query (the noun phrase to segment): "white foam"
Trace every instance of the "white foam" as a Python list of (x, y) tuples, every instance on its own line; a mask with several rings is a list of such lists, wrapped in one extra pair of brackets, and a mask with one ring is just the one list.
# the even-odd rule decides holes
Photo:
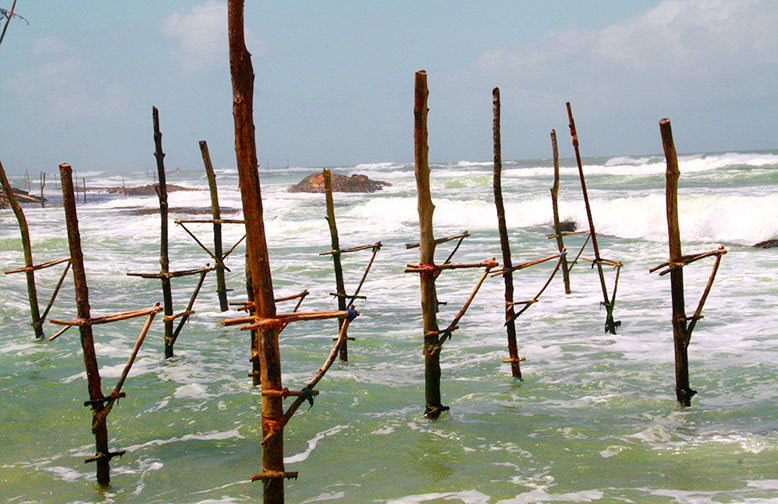
[(300, 462), (307, 459), (322, 439), (336, 434), (346, 428), (346, 425), (339, 425), (325, 431), (319, 433), (312, 439), (308, 441), (308, 447), (301, 453), (287, 457), (284, 457), (284, 463), (293, 463)]

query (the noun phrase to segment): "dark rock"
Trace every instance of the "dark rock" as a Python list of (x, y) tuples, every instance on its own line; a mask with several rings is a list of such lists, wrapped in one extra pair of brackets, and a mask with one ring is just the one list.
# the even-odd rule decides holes
[[(48, 200), (39, 196), (31, 195), (26, 191), (16, 188), (12, 188), (12, 190), (18, 203), (20, 204), (29, 203), (34, 203), (39, 204), (43, 201), (44, 202)], [(0, 208), (8, 208), (9, 204), (8, 199), (4, 191), (0, 195)]]
[[(118, 194), (124, 194), (132, 196), (147, 196), (156, 195), (155, 188), (156, 184), (149, 184), (149, 185), (130, 187), (110, 187), (102, 189), (101, 190), (111, 193)], [(199, 191), (199, 189), (190, 188), (186, 187), (169, 184), (166, 185), (167, 192), (186, 191)]]
[(563, 232), (572, 232), (576, 231), (577, 227), (576, 223), (573, 221), (563, 221), (561, 222), (560, 223), (560, 231)]
[[(366, 175), (358, 174), (354, 174), (350, 177), (332, 173), (332, 186), (333, 192), (348, 192), (371, 193), (380, 190), (385, 186), (392, 186), (387, 182), (370, 180)], [(287, 192), (300, 192), (325, 193), (324, 177), (322, 173), (315, 173), (305, 178), (297, 184), (289, 188)]]
[(751, 246), (754, 248), (761, 248), (765, 249), (770, 248), (774, 248), (778, 247), (778, 239), (773, 239), (761, 242), (760, 242)]

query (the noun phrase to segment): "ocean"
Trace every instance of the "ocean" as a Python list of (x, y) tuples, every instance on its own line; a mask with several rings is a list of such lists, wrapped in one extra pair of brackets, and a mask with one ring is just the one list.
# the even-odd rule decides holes
[[(648, 270), (668, 259), (663, 155), (583, 158), (601, 256), (623, 263), (613, 315), (622, 322), (617, 335), (604, 333), (605, 315), (597, 272), (584, 262), (571, 271), (572, 294), (565, 295), (560, 272), (540, 299), (516, 321), (523, 382), (511, 378), (503, 319), (503, 282), (489, 277), (442, 353), (442, 397), (449, 410), (436, 421), (425, 419), (421, 316), (418, 275), (402, 273), (406, 264), (419, 262), (418, 251), (404, 245), (419, 240), (413, 165), (393, 162), (330, 167), (335, 174), (361, 173), (393, 184), (373, 194), (335, 193), (335, 209), (342, 248), (383, 242), (356, 306), (362, 313), (350, 326), (349, 363), (336, 362), (319, 385), (314, 407), (303, 406), (285, 428), (286, 470), (299, 472), (299, 480), (285, 482), (287, 503), (426, 503), (511, 504), (544, 502), (709, 503), (778, 503), (778, 249), (755, 249), (753, 243), (778, 237), (778, 150), (680, 155), (680, 224), (685, 254), (728, 248), (689, 348), (691, 386), (698, 392), (687, 409), (675, 403), (670, 280)], [(214, 274), (208, 276), (171, 359), (163, 359), (163, 323), (158, 316), (107, 423), (111, 449), (127, 452), (111, 462), (112, 486), (98, 490), (92, 465), (83, 460), (95, 453), (85, 376), (77, 330), (70, 330), (53, 342), (33, 340), (24, 274), (0, 276), (0, 501), (15, 503), (232, 503), (261, 501), (262, 485), (248, 480), (261, 470), (260, 392), (250, 384), (249, 334), (219, 322), (241, 312), (219, 312)], [(159, 272), (159, 224), (157, 196), (124, 197), (99, 188), (152, 184), (149, 173), (114, 174), (73, 167), (88, 188), (87, 203), (79, 201), (78, 214), (93, 317), (144, 308), (162, 299), (159, 281), (127, 276), (128, 272)], [(323, 194), (287, 193), (287, 188), (321, 167), (259, 168), (274, 288), (278, 297), (309, 289), (301, 311), (335, 310), (333, 261), (320, 253), (331, 249)], [(478, 262), (501, 256), (493, 198), (491, 160), (431, 164), (435, 232), (438, 237), (470, 231), (453, 261)], [(504, 161), (502, 183), (514, 265), (555, 254), (550, 190), (554, 173), (550, 159)], [(168, 169), (167, 182), (200, 190), (169, 193), (171, 270), (200, 268), (211, 260), (172, 219), (209, 218), (210, 199), (202, 166)], [(322, 365), (337, 333), (336, 321), (293, 323), (280, 336), (284, 385), (298, 391)], [(57, 173), (50, 173), (46, 185), (47, 207), (25, 206), (36, 264), (69, 256)], [(118, 379), (144, 321), (136, 319), (94, 327), (97, 354), (106, 394)], [(443, 271), (438, 281), (441, 326), (451, 321), (477, 280), (478, 270)], [(561, 159), (560, 217), (586, 228), (586, 215), (574, 160)], [(0, 267), (5, 271), (24, 265), (18, 226), (11, 210), (0, 211)], [(233, 159), (215, 163), (223, 218), (241, 218), (238, 178)], [(515, 273), (516, 300), (532, 299), (554, 268), (553, 260)], [(692, 312), (710, 274), (712, 258), (684, 267), (687, 311)], [(230, 301), (245, 301), (243, 244), (226, 260)], [(343, 256), (347, 292), (353, 291), (371, 255), (369, 250)], [(49, 317), (67, 321), (76, 317), (71, 277), (67, 278)], [(44, 308), (62, 270), (62, 265), (37, 272), (39, 302)], [(175, 311), (184, 310), (196, 279), (189, 277), (173, 279)], [(242, 225), (224, 225), (225, 250), (243, 236)], [(209, 223), (188, 226), (206, 244), (213, 242)], [(576, 253), (584, 238), (567, 236), (567, 249)], [(450, 243), (438, 246), (439, 262), (454, 245)], [(25, 187), (24, 177), (10, 176), (13, 186)], [(610, 291), (615, 271), (605, 268)], [(47, 337), (59, 327), (46, 323)]]

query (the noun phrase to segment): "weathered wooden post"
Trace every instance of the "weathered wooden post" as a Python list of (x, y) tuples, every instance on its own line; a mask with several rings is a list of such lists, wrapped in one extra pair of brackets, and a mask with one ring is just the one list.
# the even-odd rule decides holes
[[(614, 321), (613, 316), (613, 312), (615, 301), (615, 291), (613, 298), (609, 298), (602, 266), (604, 261), (600, 256), (594, 224), (586, 187), (579, 147), (577, 133), (573, 117), (570, 103), (568, 101), (566, 104), (568, 114), (570, 131), (578, 168), (580, 181), (587, 214), (590, 236), (595, 257), (593, 263), (597, 266), (603, 297), (603, 306), (605, 306), (607, 312), (605, 326), (605, 331), (612, 334), (616, 334), (616, 327), (620, 326), (620, 321)], [(614, 263), (619, 265), (620, 269), (620, 263)]]
[[(255, 307), (254, 318), (273, 318), (276, 314), (272, 280), (264, 226), (253, 116), (253, 93), (254, 75), (250, 54), (246, 48), (244, 34), (244, 0), (228, 0), (228, 24), (229, 54), (233, 96), (233, 111), (235, 135), (235, 148), (247, 238), (248, 265), (250, 270)], [(264, 436), (280, 431), (270, 437), (262, 449), (262, 469), (264, 476), (264, 504), (279, 504), (284, 502), (284, 491), (283, 426), (280, 422), (283, 416), (283, 398), (279, 395), (264, 395), (265, 392), (282, 390), (281, 366), (278, 337), (280, 326), (274, 325), (260, 329), (258, 349), (261, 372), (262, 408), (262, 431)]]
[(154, 106), (152, 112), (155, 149), (155, 156), (157, 167), (158, 183), (155, 188), (158, 196), (160, 208), (160, 250), (161, 280), (163, 296), (163, 306), (165, 318), (164, 351), (165, 359), (173, 356), (173, 317), (172, 289), (169, 274), (168, 233), (168, 207), (164, 158), (165, 154), (162, 149), (162, 134), (160, 130), (158, 109)]
[(98, 483), (107, 486), (110, 482), (110, 469), (109, 462), (111, 457), (108, 446), (106, 419), (104, 413), (104, 397), (102, 391), (98, 365), (95, 352), (92, 329), (88, 291), (82, 253), (71, 167), (67, 164), (60, 164), (60, 173), (68, 237), (75, 289), (78, 319), (86, 323), (79, 325), (80, 336), (92, 410), (92, 431), (95, 437), (97, 458), (96, 463), (96, 474)]
[[(683, 275), (683, 268), (678, 268), (670, 272), (671, 282), (672, 310), (672, 322), (674, 341), (676, 388), (677, 401), (684, 406), (690, 406), (691, 397), (697, 393), (690, 388), (688, 365), (687, 338), (687, 321), (686, 317)], [(682, 250), (678, 217), (678, 205), (677, 198), (678, 180), (680, 176), (670, 122), (668, 118), (660, 121), (660, 129), (666, 160), (666, 209), (668, 229), (669, 262), (678, 262), (682, 256)]]
[(505, 287), (505, 321), (508, 342), (509, 358), (506, 362), (511, 363), (511, 371), (514, 378), (521, 380), (520, 359), (518, 353), (516, 337), (514, 303), (513, 304), (514, 288), (510, 244), (507, 229), (501, 186), (501, 143), (500, 120), (500, 95), (499, 88), (493, 88), (493, 130), (494, 164), (493, 186), (496, 209), (498, 220), (498, 227), (502, 252), (503, 264), (506, 271), (503, 275)]
[[(560, 254), (565, 250), (562, 230), (561, 229), (558, 206), (558, 195), (560, 179), (559, 174), (559, 160), (556, 133), (552, 128), (551, 135), (554, 170), (554, 181), (551, 189), (554, 229), (557, 246)], [(566, 294), (571, 294), (569, 274), (567, 259), (563, 254), (561, 261), (561, 267), (563, 274), (563, 278)]]
[[(430, 173), (428, 162), (427, 98), (428, 94), (426, 71), (420, 71), (415, 74), (414, 133), (415, 157), (415, 169), (420, 227), (420, 264), (434, 266), (435, 242), (433, 228), (434, 205), (431, 200), (430, 183)], [(438, 344), (439, 330), (437, 318), (438, 305), (434, 271), (420, 274), (421, 298), (423, 317), (425, 372), (425, 416), (434, 419), (450, 408), (441, 404), (440, 383), (441, 379), (440, 356), (440, 348)]]
[(46, 180), (46, 173), (41, 171), (40, 176), (40, 189), (41, 207), (44, 208), (45, 206), (45, 202), (44, 191)]
[[(690, 406), (691, 399), (697, 392), (690, 388), (688, 364), (688, 347), (696, 322), (702, 318), (702, 309), (713, 283), (722, 255), (727, 252), (723, 247), (711, 252), (686, 256), (682, 255), (682, 250), (678, 217), (678, 206), (677, 195), (680, 172), (669, 119), (665, 118), (660, 121), (660, 129), (666, 161), (666, 210), (668, 227), (669, 261), (651, 269), (652, 272), (664, 267), (668, 268), (659, 274), (671, 274), (672, 320), (674, 343), (676, 386), (676, 396), (678, 403), (684, 406)], [(683, 271), (683, 266), (707, 256), (716, 256), (712, 272), (694, 315), (690, 317), (686, 317)]]
[(1, 162), (0, 163), (0, 181), (6, 194), (9, 204), (14, 212), (18, 222), (20, 230), (25, 263), (28, 294), (28, 298), (30, 306), (32, 323), (36, 339), (42, 339), (44, 335), (42, 326), (43, 320), (40, 315), (34, 271), (29, 230), (23, 211), (21, 207), (16, 199)]
[[(325, 185), (326, 207), (326, 216), (331, 236), (332, 256), (336, 282), (336, 294), (338, 302), (338, 310), (346, 310), (347, 304), (344, 280), (341, 259), (341, 252), (339, 242), (338, 232), (335, 218), (333, 197), (332, 192), (332, 178), (330, 170), (324, 169), (323, 174)], [(339, 357), (341, 361), (348, 362), (348, 339), (347, 337), (340, 349)], [(344, 323), (343, 319), (338, 319), (340, 328)]]
[(223, 262), (222, 225), (216, 180), (206, 141), (200, 141), (199, 143), (209, 185), (213, 221), (214, 245), (214, 256), (219, 259), (216, 262), (215, 267), (217, 282), (217, 292), (221, 311), (227, 311), (229, 308), (225, 278), (225, 268)]

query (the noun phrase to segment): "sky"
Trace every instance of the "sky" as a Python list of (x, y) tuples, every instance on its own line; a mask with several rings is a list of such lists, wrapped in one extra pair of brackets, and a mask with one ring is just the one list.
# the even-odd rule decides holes
[[(550, 158), (550, 129), (558, 130), (561, 157), (572, 157), (565, 103), (571, 101), (583, 157), (662, 153), (658, 120), (670, 117), (678, 152), (714, 152), (778, 148), (778, 0), (610, 0), (538, 2), (533, 0), (479, 1), (307, 1), (287, 2), (247, 0), (245, 13), (246, 35), (256, 76), (254, 111), (260, 166), (338, 167), (372, 162), (413, 162), (413, 95), (415, 71), (427, 70), (429, 90), (429, 145), (431, 162), (484, 161), (492, 160), (492, 88), (502, 90), (502, 159)], [(133, 173), (155, 168), (151, 106), (159, 108), (166, 168), (202, 169), (198, 140), (206, 140), (216, 168), (235, 167), (225, 0), (186, 0), (17, 0), (16, 12), (27, 20), (13, 19), (0, 48), (0, 159), (9, 173), (56, 171), (59, 163), (68, 162), (79, 172)], [(13, 0), (0, 0), (0, 8), (10, 9)]]

